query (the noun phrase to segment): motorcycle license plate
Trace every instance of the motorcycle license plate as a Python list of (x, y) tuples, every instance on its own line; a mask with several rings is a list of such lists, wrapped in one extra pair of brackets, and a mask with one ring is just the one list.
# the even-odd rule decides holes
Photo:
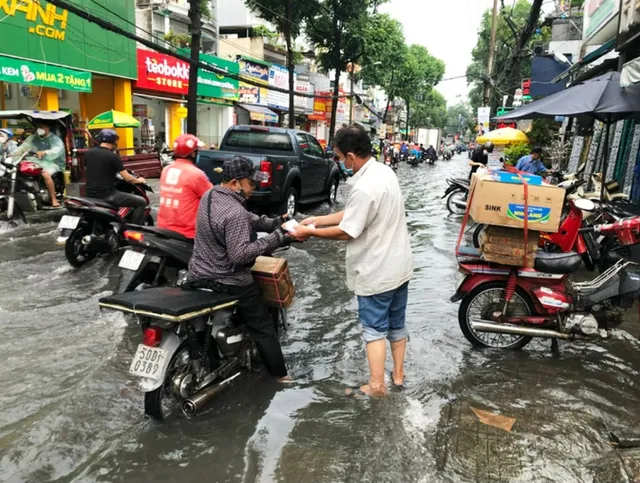
[(135, 271), (139, 268), (142, 262), (145, 257), (144, 253), (139, 252), (129, 249), (124, 252), (119, 262), (119, 267), (130, 270)]
[(67, 229), (74, 230), (78, 225), (80, 221), (80, 217), (76, 216), (64, 215), (59, 222), (58, 229), (62, 230)]
[(132, 362), (129, 369), (129, 373), (135, 376), (154, 379), (158, 379), (163, 375), (161, 370), (168, 355), (168, 351), (165, 349), (150, 347), (143, 344), (139, 344)]

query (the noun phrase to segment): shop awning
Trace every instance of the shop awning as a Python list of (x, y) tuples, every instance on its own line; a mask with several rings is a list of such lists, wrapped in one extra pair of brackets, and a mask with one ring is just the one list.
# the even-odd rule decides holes
[(244, 109), (249, 112), (250, 119), (254, 121), (263, 122), (277, 123), (279, 119), (278, 115), (269, 109), (263, 106), (247, 104), (238, 104), (238, 106)]
[(556, 83), (566, 78), (580, 68), (590, 64), (596, 60), (607, 54), (615, 48), (615, 37), (592, 52), (586, 55), (570, 67), (564, 72), (551, 81), (552, 83)]
[(621, 76), (621, 87), (627, 87), (633, 84), (640, 82), (640, 57), (624, 64), (622, 69)]

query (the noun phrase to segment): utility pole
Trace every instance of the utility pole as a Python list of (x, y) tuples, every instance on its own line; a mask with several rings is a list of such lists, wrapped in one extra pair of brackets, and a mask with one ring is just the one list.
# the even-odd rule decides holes
[(355, 100), (354, 93), (354, 64), (352, 61), (350, 64), (350, 99), (349, 126), (353, 125), (354, 109), (354, 104)]
[(189, 73), (189, 84), (187, 102), (187, 133), (197, 135), (197, 101), (198, 73), (197, 62), (199, 62), (199, 57), (201, 45), (201, 15), (200, 0), (189, 0), (189, 17), (191, 25), (191, 60), (197, 63), (191, 63)]
[(498, 5), (498, 0), (494, 0), (493, 7), (491, 29), (489, 51), (487, 71), (487, 78), (485, 81), (483, 98), (483, 102), (486, 107), (489, 103), (491, 87), (490, 80), (492, 74), (494, 59), (496, 38)]

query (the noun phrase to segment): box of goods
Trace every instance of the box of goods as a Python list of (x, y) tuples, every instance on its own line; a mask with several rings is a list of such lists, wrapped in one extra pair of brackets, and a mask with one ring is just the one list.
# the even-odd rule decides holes
[(515, 173), (506, 171), (493, 171), (493, 176), (494, 180), (505, 183), (522, 184), (521, 176), (529, 185), (542, 185), (543, 179), (542, 177), (537, 175), (529, 174), (522, 173), (519, 175)]
[[(477, 175), (473, 176), (471, 188), (472, 198), (469, 213), (475, 222), (484, 224), (518, 228), (523, 229), (525, 216), (525, 186), (521, 184), (505, 183), (497, 181), (489, 174)], [(540, 231), (551, 233), (557, 232), (559, 227), (565, 195), (565, 189), (554, 186), (546, 185), (527, 185), (528, 197), (527, 218), (529, 230)]]
[(526, 253), (526, 267), (531, 268), (534, 266), (535, 254), (538, 248), (539, 237), (539, 233), (535, 231), (528, 231), (526, 247), (524, 239), (524, 231), (520, 229), (494, 226), (489, 226), (479, 235), (480, 249), (483, 258), (490, 262), (516, 266), (523, 266), (525, 251)]
[(260, 286), (262, 290), (264, 298), (270, 306), (274, 306), (287, 308), (291, 305), (295, 293), (295, 289), (289, 273), (287, 260), (279, 258), (261, 256), (257, 258), (255, 263), (251, 270), (254, 279)]

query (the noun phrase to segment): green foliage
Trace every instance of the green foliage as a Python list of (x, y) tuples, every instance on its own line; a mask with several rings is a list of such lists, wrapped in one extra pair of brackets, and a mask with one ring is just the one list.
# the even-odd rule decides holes
[(527, 133), (532, 146), (539, 146), (543, 148), (548, 148), (554, 140), (554, 129), (557, 124), (557, 122), (551, 119), (538, 119), (533, 121), (531, 132)]
[(176, 49), (190, 46), (191, 40), (191, 35), (184, 33), (176, 33), (171, 30), (163, 36), (163, 40)]
[(369, 84), (387, 87), (391, 84), (392, 69), (406, 53), (407, 49), (401, 23), (385, 14), (373, 14), (366, 25), (365, 47), (361, 60), (362, 69), (359, 75)]
[(446, 113), (446, 119), (445, 134), (452, 134), (459, 131), (463, 134), (468, 130), (474, 131), (475, 125), (475, 118), (470, 104), (466, 102), (461, 102), (449, 108)]
[(505, 149), (505, 156), (507, 164), (515, 166), (519, 159), (531, 153), (531, 145), (524, 143), (518, 143), (509, 147)]
[(210, 1), (208, 0), (200, 0), (200, 8), (202, 16), (203, 17), (207, 18), (211, 18), (212, 17), (212, 13), (210, 7)]
[(425, 98), (415, 102), (413, 106), (410, 110), (409, 125), (415, 127), (438, 128), (443, 129), (446, 124), (446, 100), (437, 90), (433, 89), (428, 92)]
[(267, 38), (273, 40), (278, 38), (278, 34), (272, 31), (263, 25), (259, 25), (251, 28), (251, 37), (260, 37)]

